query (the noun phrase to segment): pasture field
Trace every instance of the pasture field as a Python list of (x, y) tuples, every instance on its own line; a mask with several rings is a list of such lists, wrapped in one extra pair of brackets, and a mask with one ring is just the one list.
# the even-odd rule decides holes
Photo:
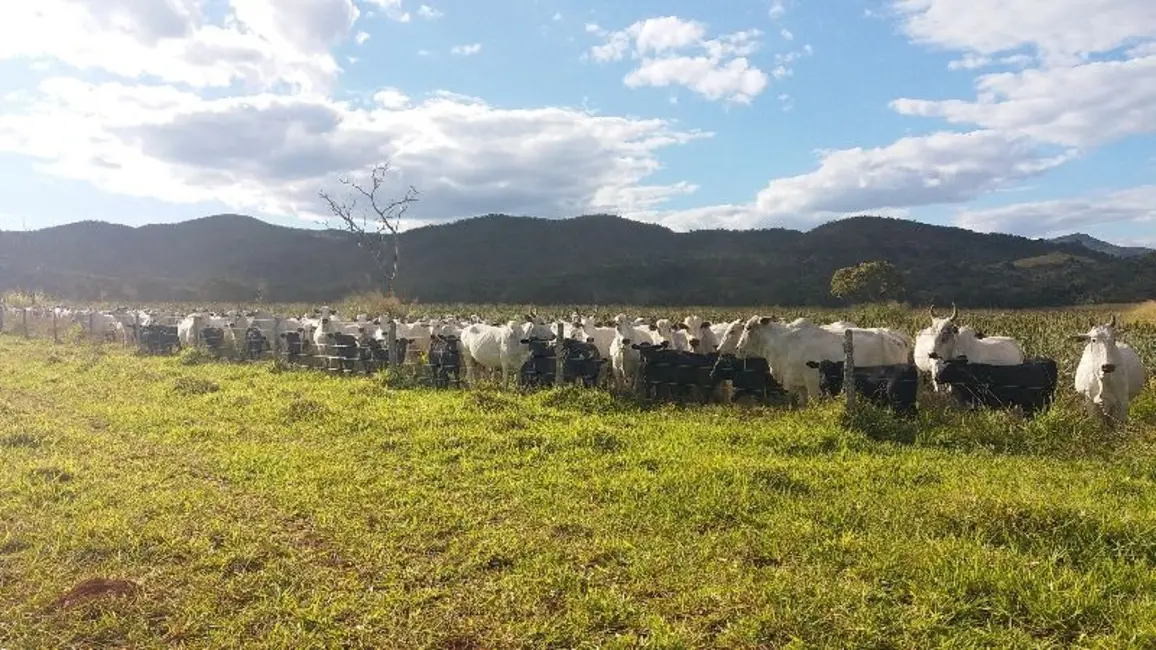
[[(1020, 338), (1029, 355), (1054, 356), (1062, 368), (1059, 402), (1029, 423), (1005, 413), (963, 413), (927, 398), (914, 425), (868, 410), (848, 429), (838, 402), (797, 410), (736, 406), (648, 407), (592, 390), (555, 389), (538, 392), (406, 389), (384, 377), (338, 377), (262, 363), (205, 362), (198, 354), (147, 358), (117, 346), (0, 335), (0, 648), (112, 647), (429, 648), (603, 647), (704, 648), (1156, 647), (1156, 383), (1133, 403), (1129, 426), (1110, 432), (1086, 417), (1072, 394), (1071, 375), (1081, 347), (1065, 340), (1108, 314), (1098, 309), (962, 314), (967, 325)], [(743, 310), (732, 314), (844, 316), (864, 326), (922, 327), (925, 316), (893, 306), (838, 312)], [(1151, 367), (1156, 361), (1156, 324), (1133, 320), (1124, 335)], [(690, 313), (681, 309), (628, 311), (645, 315)]]

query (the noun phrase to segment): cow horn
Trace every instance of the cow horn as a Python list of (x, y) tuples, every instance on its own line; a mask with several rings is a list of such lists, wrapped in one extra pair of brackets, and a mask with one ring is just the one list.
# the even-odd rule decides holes
[(958, 314), (958, 310), (956, 305), (953, 301), (952, 304), (952, 311), (951, 315), (948, 319), (954, 321)]
[(928, 309), (928, 313), (930, 317), (934, 320), (936, 318), (934, 310), (934, 305), (933, 303), (929, 305)]

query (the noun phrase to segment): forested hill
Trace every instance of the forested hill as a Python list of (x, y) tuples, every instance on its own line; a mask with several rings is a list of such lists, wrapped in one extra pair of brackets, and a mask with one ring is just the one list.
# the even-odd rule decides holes
[[(806, 232), (786, 230), (676, 232), (607, 215), (594, 215), (558, 220), (490, 215), (403, 233), (399, 291), (406, 300), (456, 302), (835, 305), (828, 291), (833, 270), (867, 260), (888, 260), (905, 275), (908, 301), (954, 301), (970, 306), (1023, 307), (1140, 300), (1156, 297), (1156, 254), (1119, 258), (1081, 245), (964, 230), (893, 219), (858, 217), (830, 223)], [(137, 301), (188, 300), (221, 301), (326, 301), (374, 287), (373, 265), (345, 233), (281, 227), (240, 215), (219, 215), (180, 223), (134, 228), (91, 221), (27, 232), (0, 232), (0, 289), (36, 289), (65, 298)]]

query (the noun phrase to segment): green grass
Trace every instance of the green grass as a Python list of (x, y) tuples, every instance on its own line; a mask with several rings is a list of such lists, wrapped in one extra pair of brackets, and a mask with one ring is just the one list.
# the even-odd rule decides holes
[[(962, 415), (930, 401), (915, 427), (869, 412), (847, 430), (837, 403), (793, 411), (732, 407), (644, 408), (595, 391), (555, 390), (534, 394), (393, 389), (379, 379), (281, 371), (271, 364), (181, 363), (181, 359), (133, 356), (115, 346), (61, 344), (0, 335), (0, 648), (108, 647), (435, 648), (574, 647), (730, 648), (735, 647), (1153, 647), (1156, 638), (1156, 387), (1134, 404), (1132, 426), (1107, 432), (1086, 419), (1068, 392), (1054, 410), (1030, 424), (1005, 414)], [(66, 595), (93, 577), (126, 581), (122, 594)]]

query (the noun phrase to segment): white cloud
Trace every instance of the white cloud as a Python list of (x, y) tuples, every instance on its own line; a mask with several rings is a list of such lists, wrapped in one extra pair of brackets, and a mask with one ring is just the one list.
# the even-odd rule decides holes
[(43, 173), (82, 180), (111, 193), (159, 198), (171, 202), (220, 201), (239, 211), (310, 216), (320, 210), (315, 191), (338, 176), (389, 158), (398, 172), (397, 183), (413, 184), (423, 192), (423, 201), (413, 214), (416, 219), (441, 220), (490, 212), (513, 212), (557, 217), (598, 210), (628, 211), (657, 208), (667, 198), (695, 191), (693, 184), (645, 185), (646, 178), (660, 168), (657, 152), (711, 134), (680, 130), (668, 121), (599, 116), (568, 108), (498, 109), (477, 99), (442, 91), (416, 103), (390, 87), (375, 93), (373, 106), (362, 108), (316, 95), (262, 94), (212, 99), (175, 88), (112, 83), (89, 83), (67, 77), (43, 81), (33, 96), (0, 106), (0, 150), (38, 158)]
[(783, 0), (772, 0), (768, 12), (769, 17), (772, 19), (777, 19), (783, 16), (786, 12), (786, 8)]
[(626, 85), (633, 88), (645, 86), (657, 87), (684, 86), (711, 100), (725, 99), (737, 103), (748, 103), (767, 87), (767, 75), (759, 69), (751, 67), (745, 58), (734, 59), (722, 65), (706, 57), (670, 57), (644, 60), (638, 68), (628, 73), (624, 80)]
[(556, 12), (552, 17), (552, 21), (557, 22), (562, 20), (562, 15), (560, 12)]
[(960, 211), (956, 220), (959, 226), (986, 232), (997, 231), (1037, 237), (1053, 237), (1096, 226), (1111, 224), (1129, 224), (1146, 230), (1156, 226), (1156, 185), (1148, 185), (1110, 192), (1102, 192), (1086, 197), (1020, 203), (991, 209)]
[(402, 0), (363, 0), (368, 4), (379, 7), (388, 19), (398, 22), (406, 23), (410, 22), (412, 17), (410, 13), (402, 8)]
[(990, 57), (979, 55), (973, 53), (969, 53), (958, 59), (954, 60), (948, 63), (949, 70), (972, 70), (982, 68), (991, 65), (992, 61)]
[(750, 63), (747, 57), (759, 49), (761, 32), (754, 29), (720, 35), (713, 39), (706, 39), (706, 25), (698, 21), (684, 20), (675, 16), (666, 16), (639, 21), (622, 30), (610, 32), (596, 24), (586, 24), (586, 32), (603, 37), (604, 42), (589, 49), (588, 56), (598, 62), (620, 61), (629, 56), (639, 63), (622, 79), (627, 86), (635, 88), (644, 86), (659, 87), (683, 86), (710, 100), (722, 100), (734, 103), (749, 103), (767, 87), (769, 78), (765, 72)]
[(359, 31), (355, 37), (355, 41), (358, 45), (362, 45), (370, 39), (370, 34), (363, 31)]
[(976, 125), (1029, 136), (1048, 142), (1084, 147), (1099, 145), (1131, 135), (1156, 132), (1156, 57), (1152, 56), (1121, 61), (1100, 61), (1072, 66), (983, 75), (977, 79), (978, 101), (947, 100), (937, 101), (898, 99), (892, 105), (901, 114), (941, 117), (953, 123)]
[(407, 107), (410, 103), (409, 97), (399, 90), (391, 87), (386, 87), (374, 93), (373, 98), (376, 103), (385, 109), (396, 110)]
[(481, 51), (482, 45), (481, 43), (475, 43), (471, 44), (454, 46), (450, 49), (451, 54), (463, 56), (472, 56), (477, 54)]
[(54, 60), (80, 70), (99, 70), (131, 79), (151, 78), (198, 87), (225, 87), (239, 81), (264, 87), (284, 84), (303, 89), (324, 89), (340, 71), (329, 49), (347, 36), (359, 12), (351, 0), (306, 0), (287, 4), (270, 0), (230, 0), (228, 19), (214, 23), (207, 21), (197, 0), (158, 0), (149, 3), (136, 0), (39, 0), (35, 2), (0, 2), (0, 59)]
[(780, 36), (784, 39), (790, 41), (794, 39), (793, 33), (785, 28), (780, 30)]
[(633, 216), (683, 229), (709, 227), (752, 228), (774, 226), (809, 228), (825, 221), (863, 213), (893, 215), (899, 210), (926, 205), (959, 203), (1044, 172), (1068, 160), (1069, 153), (1048, 155), (1027, 138), (1009, 138), (993, 130), (967, 133), (942, 132), (924, 136), (904, 138), (888, 146), (868, 149), (858, 148), (821, 152), (820, 165), (814, 172), (772, 180), (751, 203), (714, 206), (676, 211), (651, 211)]
[(418, 16), (425, 19), (433, 20), (444, 16), (443, 12), (428, 5), (422, 4), (418, 10)]
[(1136, 41), (1156, 38), (1156, 4), (1148, 0), (1050, 0), (1046, 3), (1035, 0), (894, 0), (894, 6), (900, 15), (904, 32), (917, 42), (951, 50), (982, 55), (992, 55), (1019, 50), (1026, 50), (1052, 64), (1073, 62), (1097, 52), (1107, 52)]

